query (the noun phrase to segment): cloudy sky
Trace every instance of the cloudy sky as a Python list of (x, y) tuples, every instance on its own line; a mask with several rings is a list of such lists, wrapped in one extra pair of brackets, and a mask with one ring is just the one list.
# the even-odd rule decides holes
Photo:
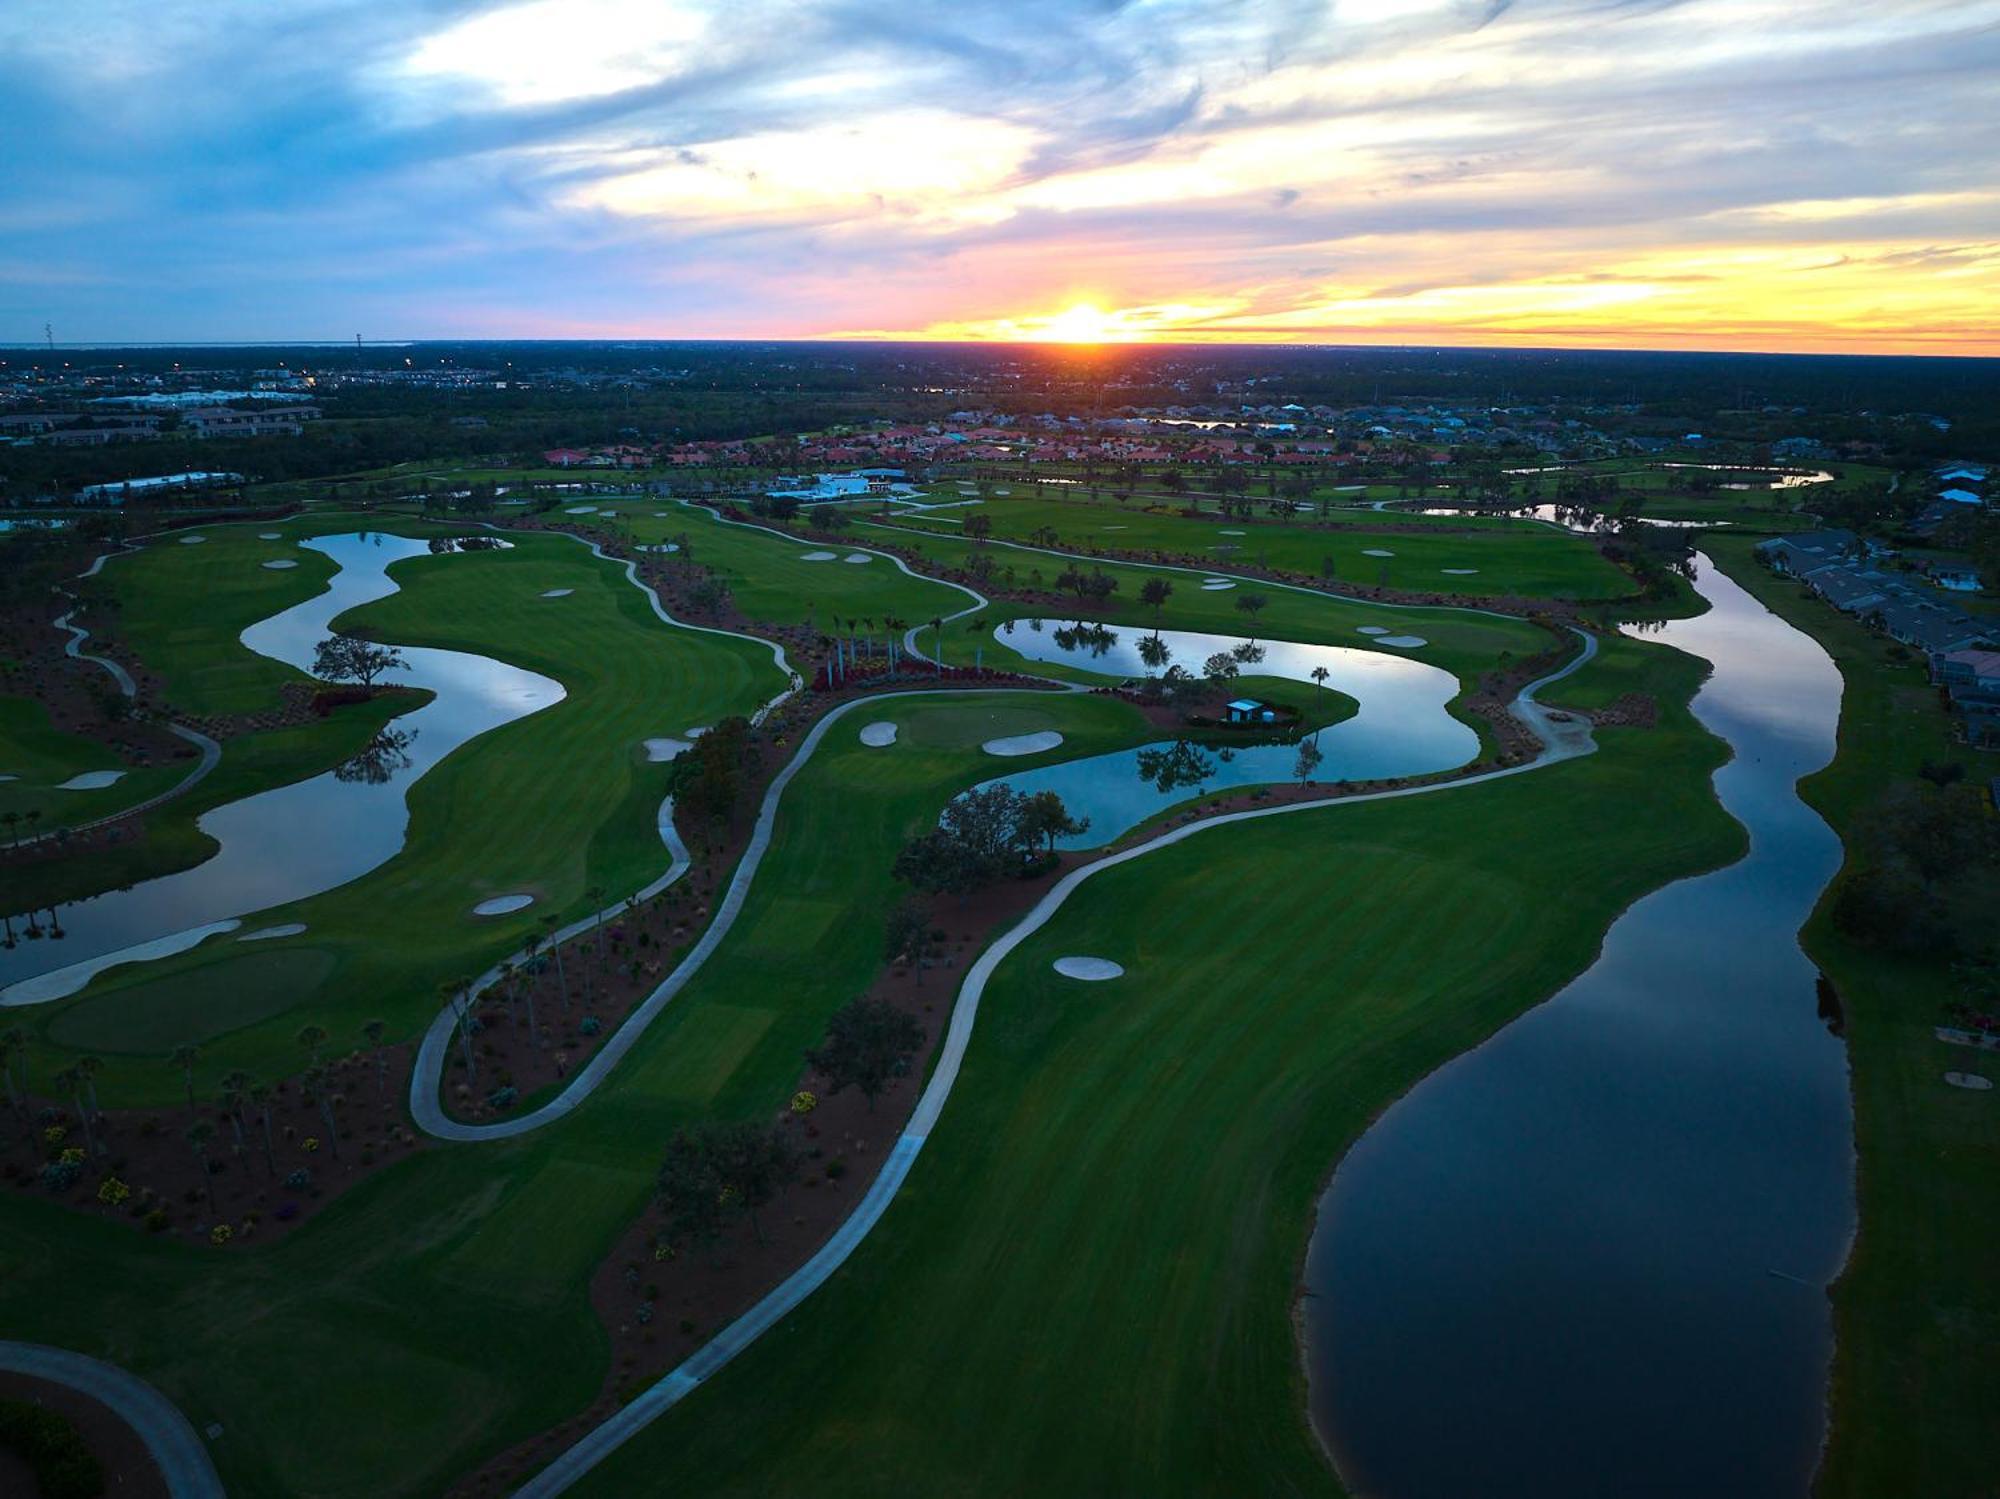
[(0, 20), (0, 341), (136, 339), (687, 336), (1161, 337), (2000, 353), (2000, 0), (725, 0), (3, 0)]

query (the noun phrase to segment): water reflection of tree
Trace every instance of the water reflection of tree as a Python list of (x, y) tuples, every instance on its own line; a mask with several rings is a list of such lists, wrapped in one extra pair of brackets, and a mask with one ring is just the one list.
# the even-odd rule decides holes
[(1159, 748), (1142, 748), (1137, 753), (1138, 773), (1142, 780), (1153, 785), (1163, 794), (1201, 784), (1216, 773), (1217, 765), (1200, 747), (1188, 741), (1180, 740)]
[(361, 751), (334, 769), (335, 778), (344, 783), (384, 785), (412, 764), (412, 758), (408, 752), (417, 735), (417, 731), (386, 728), (374, 736)]
[(1065, 651), (1087, 650), (1093, 658), (1105, 656), (1118, 642), (1118, 634), (1099, 622), (1079, 621), (1071, 625), (1058, 627), (1053, 633), (1054, 642)]

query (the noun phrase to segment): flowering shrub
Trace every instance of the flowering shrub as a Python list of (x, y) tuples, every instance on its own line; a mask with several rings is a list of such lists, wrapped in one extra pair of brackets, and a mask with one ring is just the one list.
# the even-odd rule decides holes
[(211, 1243), (219, 1246), (228, 1243), (233, 1236), (233, 1228), (227, 1223), (215, 1225), (211, 1230), (209, 1237)]
[(309, 1136), (300, 1141), (301, 1149), (308, 1153), (315, 1153), (319, 1148), (320, 1143), (317, 1136)]
[(80, 1147), (66, 1147), (57, 1158), (62, 1165), (73, 1165), (80, 1168), (85, 1160), (85, 1151)]
[(43, 1137), (46, 1142), (52, 1145), (61, 1143), (67, 1136), (67, 1126), (60, 1124), (51, 1124), (43, 1130)]
[(109, 1206), (117, 1206), (126, 1201), (132, 1194), (129, 1186), (115, 1177), (107, 1177), (101, 1184), (96, 1195), (99, 1202)]
[(790, 1107), (792, 1114), (802, 1116), (811, 1113), (817, 1106), (817, 1097), (812, 1091), (802, 1090), (792, 1096)]
[(296, 1191), (305, 1190), (312, 1185), (312, 1175), (308, 1168), (299, 1168), (289, 1173), (285, 1180), (285, 1185), (288, 1189)]

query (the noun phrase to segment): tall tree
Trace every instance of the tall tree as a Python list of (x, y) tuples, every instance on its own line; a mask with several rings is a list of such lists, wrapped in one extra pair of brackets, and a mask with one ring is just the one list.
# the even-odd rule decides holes
[(827, 1079), (829, 1094), (836, 1094), (853, 1085), (867, 1098), (871, 1112), (876, 1099), (892, 1079), (906, 1071), (912, 1054), (922, 1043), (925, 1034), (915, 1018), (890, 1003), (865, 997), (851, 1002), (832, 1015), (823, 1043), (805, 1053), (806, 1061)]

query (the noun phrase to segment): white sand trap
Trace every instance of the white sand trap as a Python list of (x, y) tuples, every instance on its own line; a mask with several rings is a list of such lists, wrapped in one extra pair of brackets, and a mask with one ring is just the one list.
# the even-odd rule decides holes
[(1118, 963), (1100, 957), (1077, 955), (1068, 955), (1056, 959), (1052, 965), (1055, 971), (1065, 977), (1086, 981), (1104, 981), (1121, 977), (1125, 971)]
[(275, 559), (263, 562), (261, 566), (268, 570), (286, 570), (294, 568), (298, 565), (294, 559)]
[(854, 552), (846, 555), (842, 560), (849, 564), (865, 564), (874, 560), (871, 554)]
[(1111, 524), (1101, 528), (1108, 531), (1121, 531), (1129, 528), (1125, 525), (1121, 524)]
[(1447, 575), (1462, 576), (1469, 576), (1477, 574), (1478, 569), (1468, 568), (1443, 568), (1441, 572)]
[(1378, 638), (1378, 643), (1399, 648), (1412, 649), (1427, 645), (1427, 639), (1413, 635), (1383, 635)]
[(1365, 635), (1376, 636), (1387, 636), (1393, 632), (1387, 627), (1379, 626), (1363, 626), (1357, 628), (1357, 632)]
[(269, 541), (281, 540), (281, 533), (266, 532), (264, 533), (259, 533), (259, 539)]
[(642, 741), (650, 762), (672, 761), (691, 746), (691, 741), (674, 737), (663, 736), (650, 738)]
[(235, 939), (240, 942), (252, 942), (290, 937), (304, 933), (307, 929), (306, 924), (297, 922), (276, 925), (245, 934)]
[(1379, 558), (1388, 558), (1396, 555), (1393, 551), (1382, 549), (1364, 549), (1362, 555)]
[(981, 746), (985, 752), (998, 756), (1009, 757), (1035, 754), (1060, 746), (1064, 741), (1064, 736), (1058, 731), (1047, 730), (1023, 735), (1003, 737), (987, 741)]
[(1217, 533), (1224, 536), (1244, 536), (1248, 532), (1238, 529), (1224, 529)]
[(999, 495), (1011, 495), (1011, 488), (1003, 487), (999, 487), (994, 492)]
[(180, 544), (189, 545), (205, 543), (207, 537), (200, 535), (192, 535), (179, 538)]
[(861, 729), (859, 737), (862, 744), (869, 747), (886, 747), (895, 743), (899, 727), (893, 722), (882, 721), (868, 724)]
[(0, 774), (0, 783), (16, 781), (20, 778), (14, 774)]
[(1992, 1081), (1983, 1075), (1958, 1072), (1945, 1073), (1946, 1082), (1955, 1087), (1976, 1091), (1984, 1091), (1992, 1089), (1993, 1085)]
[(58, 785), (55, 789), (80, 791), (102, 789), (113, 785), (128, 773), (123, 770), (100, 770), (80, 774)]
[(480, 916), (490, 916), (513, 913), (533, 904), (534, 896), (526, 894), (511, 894), (489, 898), (480, 902), (473, 907), (473, 914)]
[(568, 507), (565, 513), (573, 515), (598, 514), (598, 507), (590, 506)]
[(1232, 589), (1237, 586), (1232, 580), (1205, 580), (1201, 585), (1202, 591), (1222, 591)]
[(539, 596), (543, 598), (560, 598), (569, 596), (575, 591), (571, 588), (556, 588), (544, 591)]
[(653, 512), (653, 518), (669, 518), (670, 512)]
[(711, 726), (702, 725), (690, 727), (684, 730), (684, 737), (690, 740), (698, 738), (709, 732)]
[(811, 562), (828, 562), (836, 559), (836, 553), (821, 550), (801, 554), (800, 560)]

